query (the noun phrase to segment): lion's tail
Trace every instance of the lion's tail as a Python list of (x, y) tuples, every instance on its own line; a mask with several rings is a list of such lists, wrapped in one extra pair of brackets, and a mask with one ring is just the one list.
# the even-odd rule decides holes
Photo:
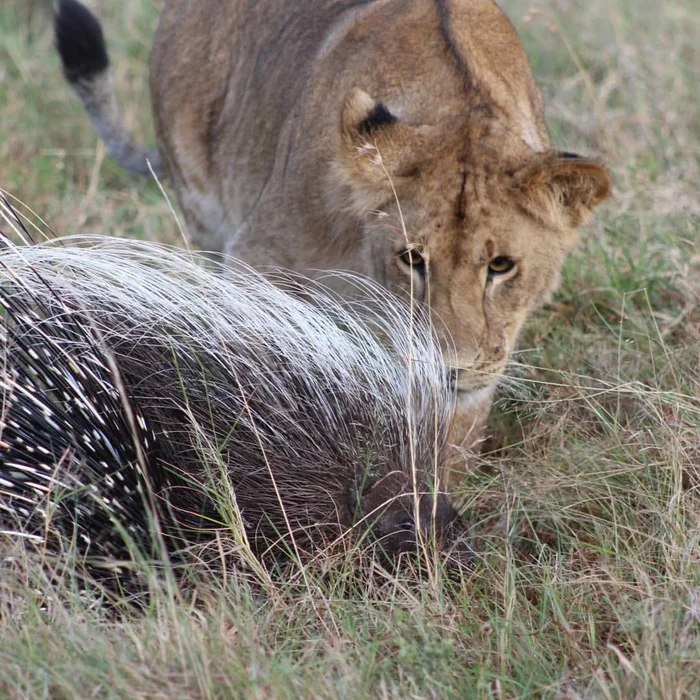
[(99, 21), (86, 7), (76, 0), (59, 0), (54, 22), (56, 43), (61, 59), (65, 76), (83, 104), (99, 136), (105, 143), (108, 153), (126, 169), (141, 174), (149, 174), (149, 165), (158, 174), (162, 172), (161, 159), (158, 151), (137, 143), (124, 124), (119, 110), (113, 85), (106, 45)]

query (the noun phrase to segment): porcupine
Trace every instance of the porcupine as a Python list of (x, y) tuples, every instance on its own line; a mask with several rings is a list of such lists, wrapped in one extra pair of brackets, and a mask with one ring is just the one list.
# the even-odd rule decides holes
[(276, 560), (281, 551), (301, 558), (329, 544), (349, 539), (371, 541), (389, 555), (415, 550), (418, 541), (433, 540), (448, 548), (460, 537), (461, 521), (435, 477), (451, 414), (451, 390), (441, 365), (441, 351), (423, 315), (372, 284), (356, 282), (364, 301), (343, 301), (318, 285), (309, 293), (309, 282), (278, 278), (273, 282), (240, 265), (236, 275), (225, 277), (197, 263), (190, 254), (151, 244), (99, 238), (58, 240), (40, 245), (0, 249), (0, 302), (2, 306), (3, 412), (0, 421), (0, 530), (40, 539), (50, 532), (72, 537), (81, 554), (94, 561), (131, 558), (133, 544), (152, 554), (159, 534), (172, 553), (227, 531), (220, 500), (232, 499), (253, 552), (264, 561)]

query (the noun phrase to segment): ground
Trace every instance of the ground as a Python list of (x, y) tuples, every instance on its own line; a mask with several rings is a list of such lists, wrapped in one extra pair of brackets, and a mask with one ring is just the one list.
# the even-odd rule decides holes
[[(556, 146), (601, 157), (611, 166), (615, 194), (583, 232), (580, 246), (567, 263), (556, 299), (531, 320), (499, 394), (486, 451), (460, 488), (464, 506), (474, 523), (478, 556), (474, 569), (455, 584), (433, 575), (418, 583), (393, 578), (360, 585), (347, 570), (261, 590), (234, 576), (187, 604), (163, 593), (145, 613), (113, 617), (63, 588), (60, 603), (33, 595), (41, 574), (23, 570), (32, 586), (22, 586), (16, 572), (0, 568), (0, 694), (15, 697), (134, 696), (381, 697), (700, 697), (700, 455), (699, 348), (700, 112), (696, 104), (700, 76), (700, 4), (686, 0), (646, 3), (630, 0), (543, 0), (535, 5), (507, 0), (500, 2), (520, 32), (546, 99), (549, 126)], [(180, 236), (170, 205), (156, 184), (133, 178), (108, 159), (62, 77), (52, 44), (48, 0), (0, 2), (0, 186), (56, 233), (106, 233), (178, 243)], [(150, 0), (123, 0), (119, 3), (94, 3), (104, 23), (125, 118), (141, 138), (152, 141), (147, 84), (147, 57), (159, 4)]]

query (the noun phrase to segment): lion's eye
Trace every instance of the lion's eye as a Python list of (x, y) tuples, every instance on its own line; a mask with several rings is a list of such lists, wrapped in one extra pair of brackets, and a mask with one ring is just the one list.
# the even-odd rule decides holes
[(409, 248), (397, 255), (403, 264), (421, 273), (425, 272), (425, 260), (419, 251), (414, 248)]
[(490, 275), (501, 275), (511, 271), (515, 265), (515, 261), (505, 256), (497, 256), (491, 260), (488, 267), (488, 271)]

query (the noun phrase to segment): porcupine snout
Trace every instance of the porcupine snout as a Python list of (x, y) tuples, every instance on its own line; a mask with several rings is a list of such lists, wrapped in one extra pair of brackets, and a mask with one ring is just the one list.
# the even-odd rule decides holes
[[(436, 546), (438, 550), (448, 553), (447, 564), (469, 565), (473, 553), (469, 542), (466, 524), (446, 494), (425, 489), (413, 489), (405, 482), (402, 489), (395, 478), (386, 478), (367, 491), (359, 504), (360, 516), (359, 523), (365, 527), (381, 552), (389, 559), (394, 559), (399, 555), (417, 552), (421, 546)], [(416, 497), (419, 503), (416, 509)]]

